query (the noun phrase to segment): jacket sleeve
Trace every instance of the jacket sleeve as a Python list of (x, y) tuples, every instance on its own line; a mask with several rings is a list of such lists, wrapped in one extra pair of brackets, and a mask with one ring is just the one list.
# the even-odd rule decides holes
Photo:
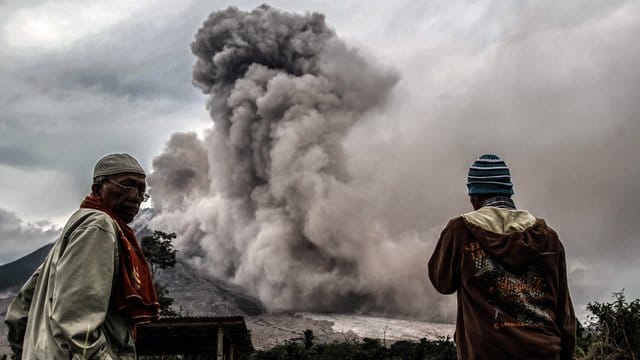
[(428, 271), (430, 280), (437, 291), (443, 294), (450, 294), (454, 292), (458, 289), (460, 282), (460, 268), (462, 252), (459, 243), (456, 238), (455, 224), (456, 218), (450, 221), (442, 232), (434, 251), (428, 263)]
[(576, 319), (568, 287), (565, 254), (561, 244), (560, 246), (559, 259), (559, 275), (559, 283), (557, 309), (556, 316), (561, 335), (561, 359), (573, 359), (576, 346)]
[(51, 300), (51, 323), (52, 331), (65, 341), (72, 359), (84, 359), (105, 358), (105, 353), (111, 353), (102, 326), (105, 320), (109, 305), (114, 274), (115, 258), (116, 234), (111, 230), (107, 220), (103, 220), (103, 224), (82, 226), (71, 233), (66, 247), (60, 256), (56, 265), (57, 276), (55, 283), (54, 295)]
[(27, 321), (32, 300), (36, 284), (40, 275), (43, 265), (41, 264), (22, 287), (16, 297), (8, 307), (5, 322), (8, 327), (8, 340), (12, 350), (18, 359), (21, 357)]

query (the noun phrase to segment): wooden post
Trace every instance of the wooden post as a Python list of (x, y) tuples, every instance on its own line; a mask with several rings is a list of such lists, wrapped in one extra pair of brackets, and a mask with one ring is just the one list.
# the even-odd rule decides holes
[(222, 326), (219, 325), (218, 329), (217, 340), (217, 360), (222, 360), (224, 359), (223, 354), (224, 337), (223, 330)]

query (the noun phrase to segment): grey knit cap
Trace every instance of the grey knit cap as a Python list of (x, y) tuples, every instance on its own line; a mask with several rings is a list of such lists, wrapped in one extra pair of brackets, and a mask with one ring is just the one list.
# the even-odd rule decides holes
[(140, 163), (131, 155), (124, 153), (113, 153), (115, 154), (110, 154), (103, 157), (96, 163), (93, 174), (94, 179), (99, 176), (104, 176), (125, 173), (134, 173), (144, 175), (146, 175)]

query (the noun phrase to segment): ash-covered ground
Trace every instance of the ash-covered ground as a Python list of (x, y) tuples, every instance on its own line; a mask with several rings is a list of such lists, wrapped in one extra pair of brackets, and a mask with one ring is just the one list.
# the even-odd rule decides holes
[(388, 345), (396, 341), (403, 340), (419, 341), (423, 337), (432, 340), (448, 336), (452, 337), (455, 327), (451, 324), (443, 324), (412, 320), (405, 320), (361, 315), (343, 314), (286, 313), (268, 314), (246, 318), (247, 326), (251, 331), (254, 347), (259, 350), (264, 350), (289, 341), (302, 341), (304, 337), (303, 332), (307, 329), (312, 330), (315, 337), (314, 342), (325, 343), (351, 341), (356, 341), (365, 337), (382, 339)]
[(315, 320), (310, 317), (292, 313), (280, 313), (278, 314), (268, 314), (246, 318), (247, 326), (251, 333), (252, 340), (254, 347), (258, 350), (266, 350), (274, 346), (290, 341), (302, 341), (304, 338), (303, 332), (308, 329), (312, 331), (315, 337), (314, 342), (326, 343), (356, 340), (360, 337), (356, 333), (349, 331), (336, 331), (332, 322), (324, 320)]

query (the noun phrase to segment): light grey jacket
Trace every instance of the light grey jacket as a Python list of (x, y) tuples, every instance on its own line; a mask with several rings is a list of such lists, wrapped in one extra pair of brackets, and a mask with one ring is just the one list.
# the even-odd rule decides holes
[(8, 340), (15, 353), (22, 354), (22, 359), (32, 360), (83, 359), (135, 359), (135, 345), (130, 323), (112, 308), (111, 296), (114, 277), (118, 268), (118, 224), (102, 211), (81, 208), (71, 216), (59, 238), (43, 263), (30, 278), (10, 305), (5, 320), (9, 328)]

